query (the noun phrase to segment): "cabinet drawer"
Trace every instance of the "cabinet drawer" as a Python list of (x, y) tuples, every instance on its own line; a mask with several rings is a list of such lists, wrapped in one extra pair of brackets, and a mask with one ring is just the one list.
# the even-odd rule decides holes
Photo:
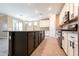
[(68, 33), (68, 40), (74, 41), (73, 40), (77, 42), (78, 42), (78, 34), (73, 32), (69, 32), (71, 33)]
[(74, 33), (73, 35), (74, 39), (74, 41), (78, 42), (78, 33)]

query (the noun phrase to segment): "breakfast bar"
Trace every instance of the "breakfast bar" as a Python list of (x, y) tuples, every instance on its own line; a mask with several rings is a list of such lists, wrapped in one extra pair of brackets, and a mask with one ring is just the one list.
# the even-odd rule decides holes
[(5, 32), (9, 32), (9, 54), (7, 55), (12, 56), (28, 56), (32, 54), (32, 53), (39, 45), (44, 39), (45, 35), (45, 31), (43, 30), (39, 30), (37, 31), (7, 31)]

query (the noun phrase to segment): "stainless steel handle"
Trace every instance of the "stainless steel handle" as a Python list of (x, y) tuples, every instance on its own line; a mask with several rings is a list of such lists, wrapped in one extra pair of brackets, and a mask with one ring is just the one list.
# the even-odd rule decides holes
[(74, 48), (74, 42), (72, 42), (72, 48)]
[(72, 45), (72, 41), (70, 41), (70, 48)]
[(74, 48), (74, 42), (70, 41), (70, 47)]
[(71, 38), (76, 38), (72, 36), (71, 36)]

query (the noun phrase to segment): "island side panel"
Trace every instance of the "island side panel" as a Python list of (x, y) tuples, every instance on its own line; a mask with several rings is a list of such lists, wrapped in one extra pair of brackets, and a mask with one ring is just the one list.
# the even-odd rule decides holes
[(9, 56), (27, 56), (31, 55), (33, 51), (37, 48), (44, 39), (45, 35), (45, 31), (27, 31), (29, 32), (25, 31), (14, 31), (16, 32), (12, 31), (9, 31)]

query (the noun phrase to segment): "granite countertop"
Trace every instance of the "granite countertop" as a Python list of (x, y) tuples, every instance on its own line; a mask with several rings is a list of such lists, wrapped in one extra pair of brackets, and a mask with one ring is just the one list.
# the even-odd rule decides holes
[(77, 33), (77, 30), (73, 30), (65, 29), (59, 29), (62, 31), (76, 31)]
[(29, 30), (23, 31), (25, 30), (20, 31), (16, 31), (10, 30), (6, 30), (2, 32), (28, 32), (39, 31), (46, 31), (44, 30)]

